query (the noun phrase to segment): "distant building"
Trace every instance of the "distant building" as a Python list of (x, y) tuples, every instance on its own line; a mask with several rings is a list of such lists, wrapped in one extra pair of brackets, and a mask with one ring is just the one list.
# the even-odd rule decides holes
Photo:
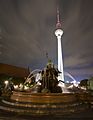
[(14, 77), (18, 77), (23, 78), (28, 76), (29, 74), (29, 69), (18, 67), (6, 64), (4, 64), (0, 63), (0, 75), (4, 74), (2, 75), (8, 75)]

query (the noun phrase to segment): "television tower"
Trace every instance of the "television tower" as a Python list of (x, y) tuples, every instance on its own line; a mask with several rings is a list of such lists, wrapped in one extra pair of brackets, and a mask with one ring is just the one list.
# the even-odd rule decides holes
[(59, 76), (58, 75), (58, 80), (60, 80), (64, 81), (64, 77), (63, 66), (63, 60), (62, 51), (61, 40), (63, 33), (62, 26), (60, 20), (59, 9), (57, 6), (57, 20), (56, 27), (55, 34), (57, 38), (58, 44), (58, 70), (61, 72)]

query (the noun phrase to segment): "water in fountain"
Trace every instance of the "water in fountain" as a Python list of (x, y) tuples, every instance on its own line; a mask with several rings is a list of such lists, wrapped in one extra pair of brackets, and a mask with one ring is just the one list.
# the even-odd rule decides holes
[[(25, 84), (28, 83), (32, 83), (33, 80), (30, 78), (34, 78), (34, 84), (32, 88), (34, 88), (34, 90), (36, 90), (38, 92), (42, 92), (40, 93), (44, 92), (57, 93), (61, 93), (62, 91), (61, 87), (59, 86), (58, 85), (59, 82), (57, 78), (58, 76), (59, 71), (54, 67), (54, 65), (51, 60), (49, 60), (46, 66), (42, 71), (39, 69), (37, 69), (31, 72), (27, 78)], [(32, 89), (31, 90), (32, 92)]]
[[(60, 80), (58, 86), (60, 86), (64, 94), (65, 93), (69, 93), (69, 92), (66, 87), (65, 85), (66, 84), (61, 81)], [(63, 86), (63, 84), (64, 84), (64, 85)]]
[[(38, 69), (36, 69), (31, 72), (30, 73), (25, 82), (26, 83), (31, 81), (32, 77), (36, 78), (35, 79), (35, 84), (36, 82), (35, 86), (32, 87), (35, 88), (37, 84), (38, 85), (41, 85), (40, 80), (42, 79), (42, 75), (41, 74), (42, 70)], [(57, 81), (59, 82), (58, 85), (59, 86), (61, 87), (63, 93), (69, 93), (69, 92), (66, 87), (65, 84), (65, 82), (60, 80), (61, 81)], [(74, 81), (76, 81), (74, 77), (69, 73), (68, 72), (64, 72), (64, 75), (69, 77), (70, 78)]]
[[(58, 86), (60, 86), (62, 89), (63, 93), (69, 93), (69, 92), (66, 86), (65, 85), (65, 81), (61, 81), (60, 79)], [(74, 77), (69, 73), (64, 71), (64, 76), (69, 76), (67, 77), (71, 78), (72, 82), (71, 80), (71, 83), (76, 83), (76, 81)]]
[(74, 81), (76, 81), (74, 77), (69, 73), (68, 72), (64, 72), (65, 76), (67, 76), (73, 80)]
[[(69, 92), (66, 86), (65, 87), (65, 83), (64, 82), (64, 86), (62, 82), (61, 82), (58, 84), (62, 87), (63, 93), (69, 93)], [(69, 73), (64, 71), (64, 75), (69, 77), (70, 78), (75, 82), (76, 81), (74, 77)]]
[(35, 82), (37, 82), (39, 80), (40, 76), (39, 72), (42, 71), (40, 69), (36, 69), (32, 71), (31, 71), (27, 78), (25, 82), (26, 83), (32, 80), (30, 79), (33, 77), (35, 77)]

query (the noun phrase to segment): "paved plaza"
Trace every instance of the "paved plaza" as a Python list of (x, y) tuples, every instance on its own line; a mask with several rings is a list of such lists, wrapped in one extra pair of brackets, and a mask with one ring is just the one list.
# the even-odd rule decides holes
[(56, 115), (58, 116), (52, 115), (40, 116), (36, 116), (32, 115), (34, 116), (30, 115), (22, 115), (19, 113), (20, 114), (8, 112), (2, 111), (0, 111), (0, 120), (93, 120), (93, 109), (92, 108), (81, 112), (78, 111), (78, 113), (75, 113), (67, 115), (61, 115), (63, 116)]

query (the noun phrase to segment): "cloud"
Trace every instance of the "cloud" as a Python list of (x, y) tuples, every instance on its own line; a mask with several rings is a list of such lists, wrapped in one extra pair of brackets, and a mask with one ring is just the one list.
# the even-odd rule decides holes
[[(50, 22), (49, 19), (51, 20), (52, 17), (54, 13), (55, 3), (53, 0), (47, 1), (43, 0), (35, 1), (31, 0), (33, 1), (26, 0), (28, 1), (22, 0), (24, 1), (16, 1), (16, 5), (15, 7), (15, 2), (13, 1), (6, 3), (2, 1), (1, 13), (2, 21), (1, 19), (2, 29), (2, 36), (3, 36), (2, 40), (4, 40), (3, 45), (4, 43), (3, 52), (3, 56), (2, 56), (5, 62), (9, 62), (9, 63), (21, 65), (23, 63), (27, 65), (28, 63), (28, 65), (34, 61), (38, 62), (36, 61), (40, 60), (40, 56), (42, 61), (43, 58), (45, 53), (43, 52), (49, 51), (46, 49), (53, 49), (49, 46), (51, 45), (52, 45), (52, 41), (50, 41), (50, 45), (49, 44), (49, 40), (51, 35), (48, 35), (51, 28), (52, 27), (48, 26), (47, 22)], [(19, 58), (19, 63), (16, 63), (16, 59), (17, 61)], [(44, 6), (42, 5), (47, 4)], [(52, 23), (48, 23), (50, 24)], [(12, 55), (12, 59), (11, 57)]]
[[(87, 65), (88, 64), (93, 63), (92, 60), (93, 56), (92, 58), (93, 50), (92, 52), (93, 46), (93, 40), (92, 42), (93, 35), (93, 31), (92, 27), (93, 25), (91, 19), (92, 21), (93, 16), (93, 12), (91, 11), (91, 7), (89, 7), (91, 3), (92, 2), (87, 3), (86, 1), (85, 4), (82, 4), (82, 1), (77, 1), (77, 4), (73, 3), (72, 5), (71, 1), (67, 12), (67, 13), (65, 17), (64, 24), (64, 28), (63, 45), (63, 49), (65, 57), (64, 58), (65, 67), (74, 67), (74, 68), (78, 66), (81, 66), (81, 68)], [(87, 10), (84, 8), (83, 7), (83, 6), (87, 6)]]
[(70, 67), (72, 68), (78, 66), (82, 66), (82, 64), (85, 65), (86, 63), (86, 59), (80, 58), (80, 56), (68, 56), (70, 57), (66, 57), (68, 58), (64, 60), (64, 63), (65, 67), (71, 68)]

